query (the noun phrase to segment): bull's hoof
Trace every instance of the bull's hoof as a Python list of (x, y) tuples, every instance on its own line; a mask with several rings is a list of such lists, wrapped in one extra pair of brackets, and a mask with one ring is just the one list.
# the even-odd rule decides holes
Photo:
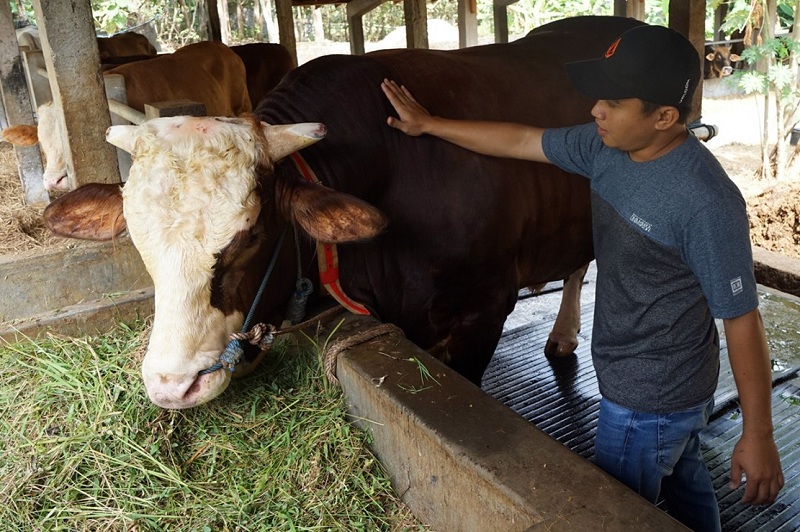
[(544, 351), (547, 358), (564, 358), (573, 355), (577, 347), (577, 342), (561, 340), (560, 341), (549, 338), (546, 343)]

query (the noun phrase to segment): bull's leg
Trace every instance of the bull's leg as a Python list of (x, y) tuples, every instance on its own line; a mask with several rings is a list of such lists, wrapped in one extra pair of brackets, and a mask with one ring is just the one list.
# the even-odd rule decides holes
[(588, 264), (574, 272), (565, 280), (560, 307), (552, 330), (545, 345), (545, 355), (549, 357), (563, 357), (572, 354), (578, 346), (577, 334), (580, 330), (580, 298), (583, 280), (588, 269)]
[(444, 361), (460, 374), (480, 387), (483, 375), (490, 362), (502, 334), (504, 321), (507, 314), (504, 308), (494, 312), (483, 310), (462, 315), (452, 328), (449, 336), (444, 345)]

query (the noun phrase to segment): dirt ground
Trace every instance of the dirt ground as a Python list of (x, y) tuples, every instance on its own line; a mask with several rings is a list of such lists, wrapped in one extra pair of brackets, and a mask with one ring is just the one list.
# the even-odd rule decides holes
[[(753, 245), (800, 260), (800, 176), (792, 175), (784, 182), (759, 179), (759, 172), (761, 157), (760, 143), (763, 109), (763, 104), (754, 97), (721, 94), (712, 87), (708, 92), (712, 95), (703, 99), (703, 122), (717, 126), (719, 134), (707, 143), (744, 195), (748, 204)], [(0, 205), (0, 255), (30, 254), (53, 248), (74, 247), (75, 242), (49, 234), (40, 220), (44, 204), (23, 206), (13, 150), (7, 143), (0, 143), (0, 189), (3, 199)]]
[[(703, 100), (703, 122), (717, 126), (720, 133), (707, 144), (740, 189), (747, 202), (751, 229), (751, 240), (754, 245), (800, 260), (800, 175), (792, 174), (782, 181), (760, 179), (761, 157), (761, 133), (763, 129), (764, 103), (761, 97), (752, 96), (721, 94), (719, 89), (712, 86)], [(768, 142), (773, 143), (775, 138), (769, 137)]]

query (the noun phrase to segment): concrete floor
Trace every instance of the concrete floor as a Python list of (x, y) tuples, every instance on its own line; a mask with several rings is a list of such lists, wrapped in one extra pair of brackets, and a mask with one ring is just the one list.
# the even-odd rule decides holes
[[(543, 347), (560, 303), (559, 282), (547, 286), (541, 296), (528, 297), (524, 294), (506, 324), (504, 335), (484, 379), (483, 389), (582, 457), (591, 460), (600, 398), (590, 356), (591, 328), (596, 270), (593, 263), (587, 276), (582, 295), (582, 328), (577, 356), (563, 364), (552, 364), (543, 356)], [(800, 299), (762, 288), (762, 310), (767, 328), (774, 368), (773, 415), (776, 436), (787, 482), (777, 501), (769, 507), (753, 507), (740, 503), (744, 488), (732, 491), (728, 486), (731, 451), (741, 432), (741, 417), (723, 338), (722, 367), (716, 398), (715, 414), (703, 435), (703, 451), (714, 481), (721, 510), (723, 530), (736, 531), (800, 530), (800, 424), (800, 380), (796, 377), (800, 364)]]

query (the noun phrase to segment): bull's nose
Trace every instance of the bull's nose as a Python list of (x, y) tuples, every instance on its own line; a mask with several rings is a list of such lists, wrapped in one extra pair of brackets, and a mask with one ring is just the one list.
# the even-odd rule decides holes
[(153, 403), (162, 408), (169, 409), (184, 409), (193, 407), (210, 401), (222, 393), (227, 386), (230, 380), (229, 372), (223, 371), (218, 371), (202, 375), (194, 374), (173, 375), (160, 373), (148, 374), (143, 373), (143, 379), (148, 396)]

